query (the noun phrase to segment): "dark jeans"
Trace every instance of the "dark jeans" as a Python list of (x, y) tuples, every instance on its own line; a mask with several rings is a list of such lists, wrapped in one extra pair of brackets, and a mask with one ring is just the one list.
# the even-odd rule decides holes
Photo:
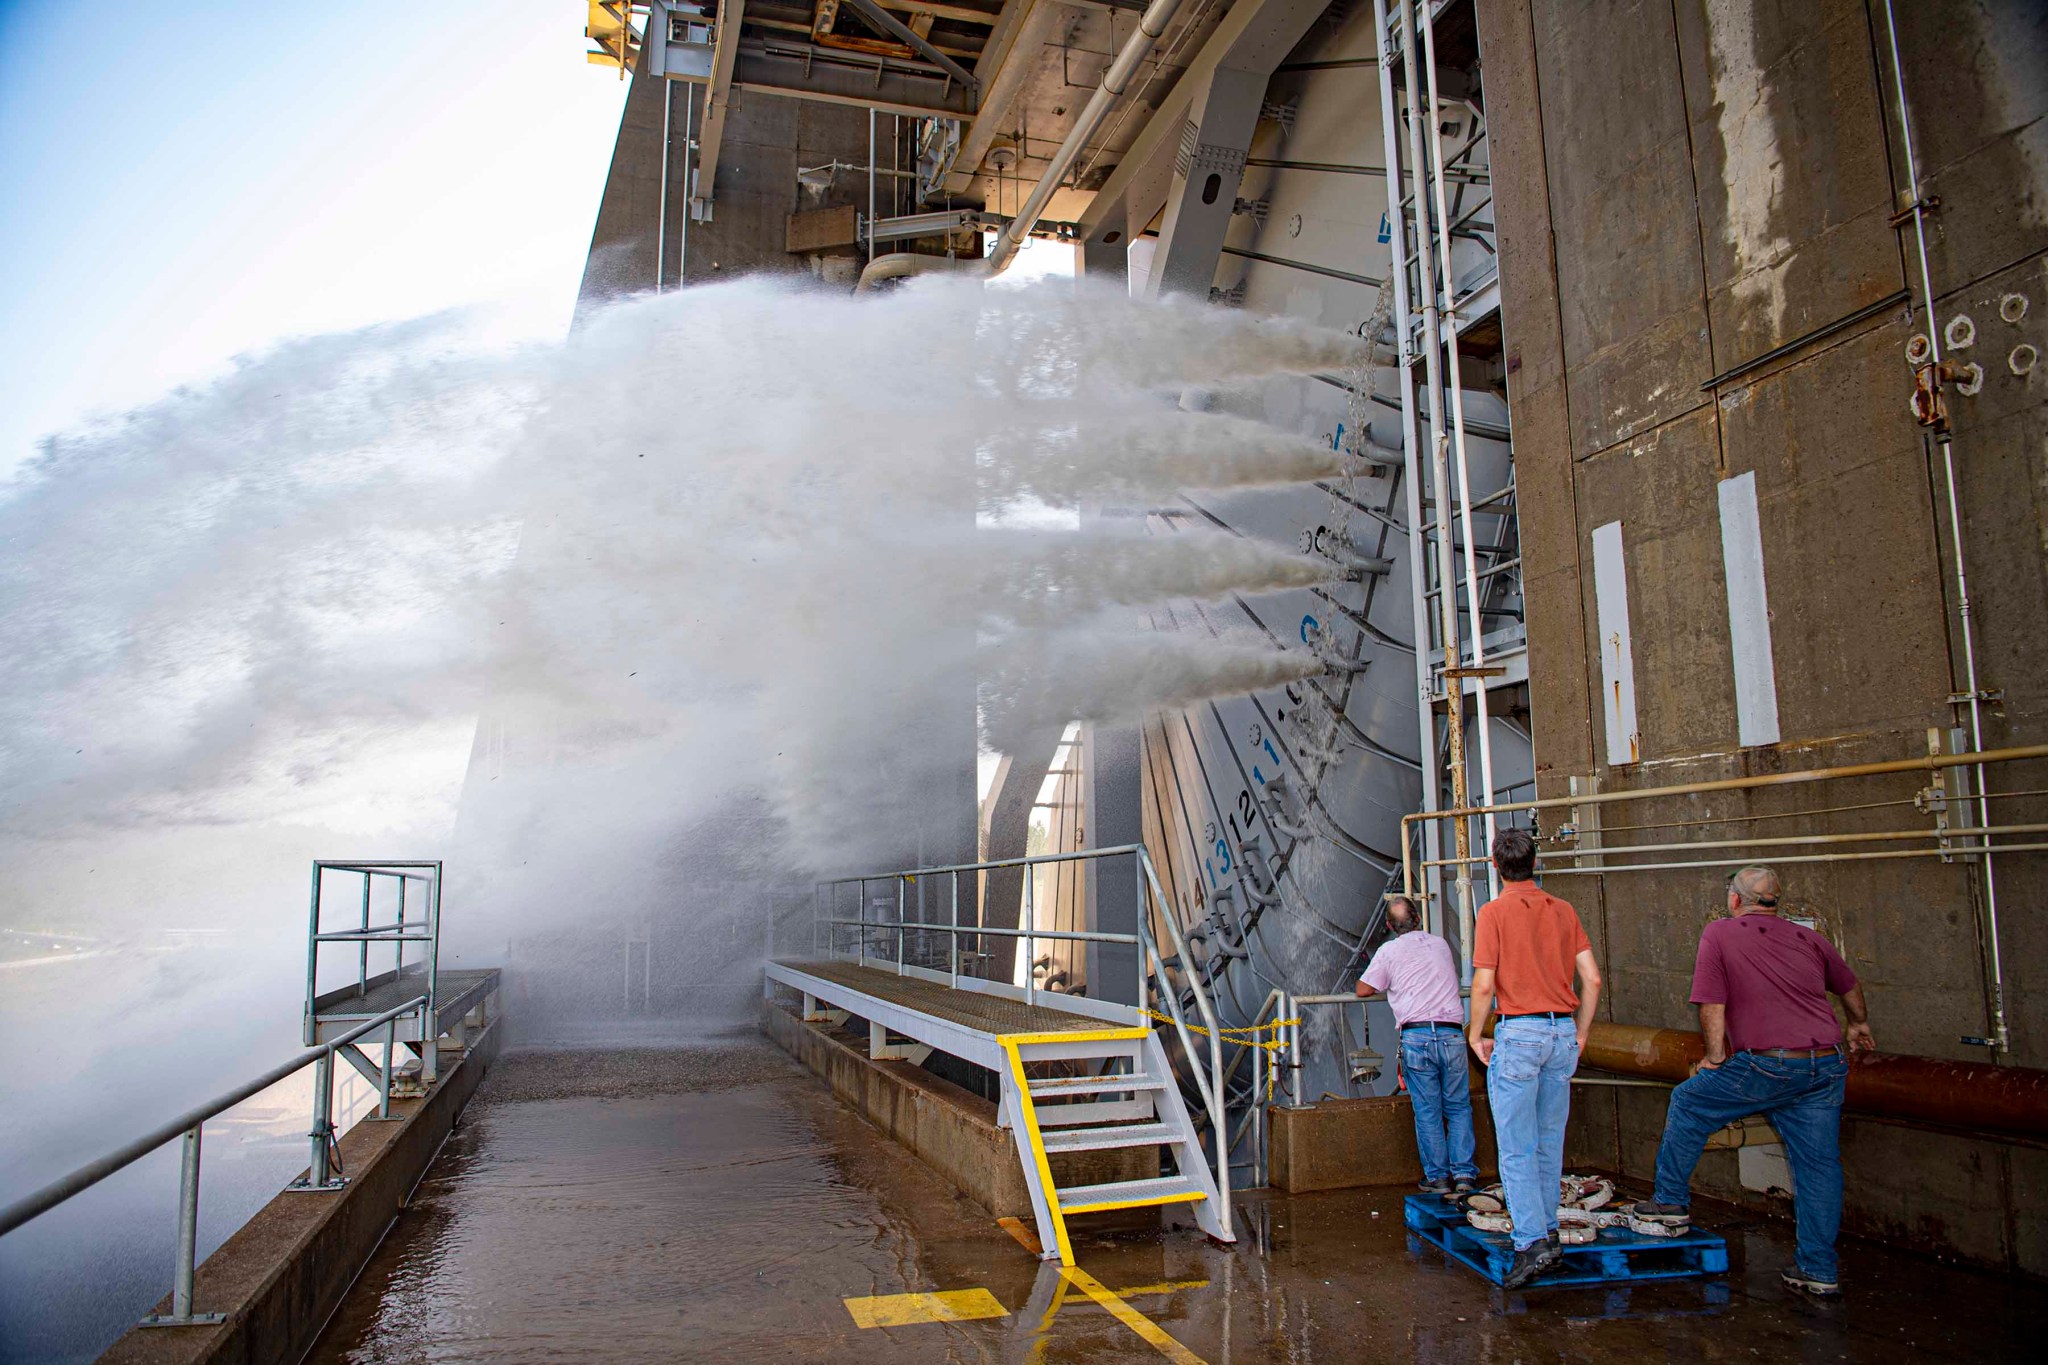
[(1662, 1204), (1689, 1206), (1691, 1176), (1710, 1134), (1728, 1124), (1753, 1115), (1764, 1115), (1782, 1140), (1793, 1177), (1799, 1269), (1816, 1280), (1835, 1281), (1838, 1271), (1835, 1243), (1842, 1215), (1843, 1178), (1839, 1155), (1839, 1131), (1848, 1065), (1838, 1053), (1811, 1058), (1780, 1058), (1740, 1052), (1718, 1068), (1702, 1071), (1673, 1090), (1657, 1164), (1655, 1199)]
[(1404, 1029), (1401, 1033), (1402, 1065), (1413, 1110), (1418, 1149), (1426, 1180), (1477, 1179), (1466, 1039), (1461, 1025), (1433, 1029)]

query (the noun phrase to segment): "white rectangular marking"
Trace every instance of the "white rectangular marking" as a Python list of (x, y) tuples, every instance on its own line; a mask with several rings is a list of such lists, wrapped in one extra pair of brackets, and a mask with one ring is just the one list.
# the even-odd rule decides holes
[(1739, 742), (1744, 746), (1776, 743), (1781, 738), (1775, 682), (1774, 664), (1755, 475), (1751, 471), (1718, 484), (1720, 520), (1738, 717)]
[(1612, 766), (1639, 761), (1641, 744), (1637, 718), (1622, 528), (1617, 520), (1595, 528), (1592, 537), (1604, 707), (1607, 762)]

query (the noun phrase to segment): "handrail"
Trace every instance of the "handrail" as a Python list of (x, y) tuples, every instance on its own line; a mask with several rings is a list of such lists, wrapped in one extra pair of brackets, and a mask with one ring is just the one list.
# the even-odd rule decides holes
[[(814, 885), (817, 892), (848, 885), (896, 882), (899, 916), (903, 909), (903, 885), (922, 877), (953, 876), (955, 922), (948, 924), (867, 919), (865, 896), (859, 903), (859, 918), (820, 914), (820, 895), (813, 898), (813, 944), (820, 925), (847, 925), (859, 928), (858, 951), (865, 958), (868, 929), (893, 932), (897, 938), (898, 968), (902, 967), (903, 935), (911, 930), (949, 934), (954, 976), (958, 976), (959, 937), (989, 935), (1016, 938), (1130, 944), (1139, 946), (1138, 985), (1141, 1002), (1154, 982), (1186, 1057), (1215, 1138), (1219, 1220), (1228, 1235), (1232, 1222), (1229, 1195), (1229, 1135), (1222, 1065), (1222, 1029), (1205, 985), (1197, 974), (1184, 968), (1183, 975), (1198, 1007), (1208, 1039), (1206, 1068), (1168, 967), (1151, 930), (1151, 906), (1157, 905), (1177, 961), (1188, 965), (1193, 957), (1145, 845), (1135, 843), (1108, 847), (821, 879)], [(959, 874), (1052, 863), (1090, 861), (1132, 855), (1140, 905), (1136, 935), (1088, 931), (1039, 930), (1027, 920), (1027, 928), (1010, 929), (982, 924), (959, 925), (957, 888)], [(1025, 877), (1025, 903), (1028, 915), (1033, 878)]]
[[(327, 1193), (344, 1187), (346, 1178), (330, 1179), (329, 1156), (338, 1153), (331, 1118), (333, 1060), (339, 1049), (376, 1030), (387, 1028), (395, 1039), (398, 1018), (417, 1011), (422, 1017), (422, 1034), (433, 1047), (425, 1017), (430, 1008), (428, 995), (415, 997), (196, 1108), (0, 1210), (0, 1235), (4, 1235), (80, 1194), (178, 1137), (183, 1137), (177, 1241), (171, 1313), (143, 1318), (143, 1326), (183, 1326), (221, 1322), (224, 1314), (193, 1312), (198, 1215), (201, 1141), (205, 1122), (312, 1064), (317, 1067), (310, 1137), (312, 1148), (307, 1179), (290, 1188)], [(381, 1070), (379, 1116), (388, 1116), (392, 1054), (388, 1037)]]
[(184, 1133), (319, 1060), (329, 1059), (336, 1050), (426, 1004), (426, 996), (420, 995), (368, 1021), (331, 1042), (309, 1049), (300, 1057), (281, 1064), (211, 1102), (200, 1105), (108, 1154), (0, 1210), (0, 1236), (13, 1230), (107, 1178)]

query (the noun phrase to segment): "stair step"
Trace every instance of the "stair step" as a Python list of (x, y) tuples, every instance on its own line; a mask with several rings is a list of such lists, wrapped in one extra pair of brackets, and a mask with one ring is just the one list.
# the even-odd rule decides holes
[(1028, 1082), (1030, 1093), (1034, 1098), (1139, 1091), (1164, 1090), (1164, 1080), (1144, 1074), (1120, 1075), (1047, 1078), (1033, 1079)]
[(1060, 1210), (1063, 1214), (1080, 1213), (1119, 1208), (1202, 1201), (1208, 1196), (1192, 1181), (1178, 1175), (1165, 1177), (1068, 1188), (1057, 1191)]
[(1164, 1145), (1177, 1141), (1180, 1135), (1172, 1125), (1161, 1122), (1063, 1129), (1042, 1133), (1043, 1147), (1048, 1153), (1059, 1152), (1105, 1150), (1115, 1148)]

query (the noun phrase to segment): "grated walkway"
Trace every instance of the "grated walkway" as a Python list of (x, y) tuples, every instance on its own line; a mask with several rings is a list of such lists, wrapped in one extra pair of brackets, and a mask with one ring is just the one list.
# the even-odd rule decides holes
[(836, 960), (783, 960), (783, 965), (954, 1025), (995, 1036), (1026, 1033), (1095, 1031), (1116, 1027), (1104, 1020), (1045, 1005), (1031, 1005), (1014, 999), (954, 988), (918, 977)]

